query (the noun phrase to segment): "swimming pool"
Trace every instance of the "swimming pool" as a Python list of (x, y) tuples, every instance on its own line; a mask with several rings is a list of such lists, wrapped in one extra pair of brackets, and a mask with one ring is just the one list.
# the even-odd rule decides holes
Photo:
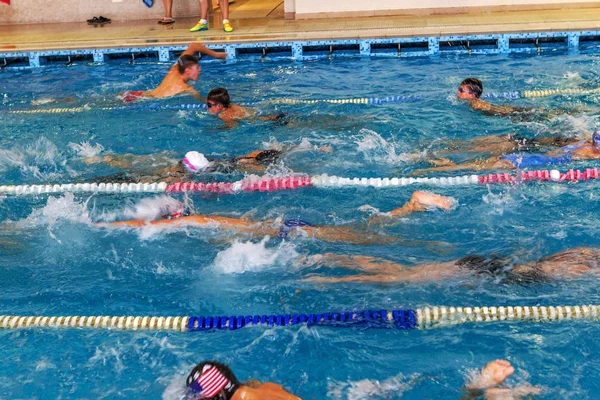
[[(469, 254), (505, 254), (526, 261), (576, 246), (595, 246), (598, 233), (596, 181), (572, 185), (541, 184), (436, 188), (436, 192), (457, 198), (459, 206), (451, 212), (432, 212), (410, 215), (398, 225), (381, 229), (380, 233), (404, 238), (447, 242), (440, 248), (329, 243), (315, 240), (235, 237), (209, 229), (189, 228), (174, 230), (107, 230), (91, 222), (131, 217), (133, 206), (151, 195), (90, 195), (74, 194), (1, 198), (0, 221), (16, 221), (18, 229), (0, 230), (2, 281), (1, 308), (3, 314), (34, 315), (225, 315), (298, 313), (336, 310), (414, 308), (427, 305), (598, 304), (595, 279), (534, 285), (502, 285), (492, 279), (459, 279), (431, 284), (313, 284), (299, 281), (313, 272), (336, 277), (348, 272), (337, 269), (302, 267), (296, 260), (298, 255), (331, 252), (383, 257), (407, 264), (451, 260)], [(482, 116), (454, 99), (456, 87), (467, 75), (482, 78), (486, 91), (503, 92), (541, 88), (598, 87), (598, 56), (592, 51), (578, 54), (465, 56), (455, 55), (408, 59), (341, 59), (293, 62), (206, 63), (197, 88), (204, 93), (218, 85), (229, 89), (234, 101), (259, 103), (278, 98), (326, 98), (379, 97), (402, 94), (420, 96), (420, 100), (386, 105), (335, 104), (263, 105), (265, 115), (286, 110), (292, 117), (288, 126), (248, 122), (227, 130), (220, 121), (199, 110), (94, 110), (100, 106), (115, 105), (114, 94), (126, 90), (151, 88), (159, 83), (169, 64), (51, 67), (40, 69), (2, 72), (3, 109), (33, 109), (29, 102), (45, 97), (69, 98), (68, 107), (88, 104), (92, 111), (61, 114), (2, 114), (4, 130), (0, 136), (2, 184), (33, 184), (83, 181), (117, 172), (105, 166), (87, 166), (81, 159), (99, 152), (150, 154), (166, 150), (180, 157), (193, 148), (212, 155), (238, 155), (275, 143), (303, 145), (306, 150), (288, 155), (271, 173), (297, 172), (346, 176), (390, 176), (409, 172), (420, 165), (406, 161), (406, 154), (444, 146), (440, 138), (460, 139), (513, 132), (528, 136), (556, 133), (575, 135), (596, 126), (595, 111), (530, 123)], [(190, 367), (204, 359), (217, 359), (230, 364), (238, 377), (278, 382), (303, 398), (458, 398), (467, 371), (496, 358), (508, 358), (518, 369), (515, 379), (545, 386), (547, 398), (593, 398), (596, 391), (598, 326), (587, 321), (556, 324), (518, 324), (469, 325), (421, 331), (300, 327), (284, 328), (246, 328), (240, 331), (191, 334), (48, 329), (0, 332), (3, 342), (0, 391), (7, 398), (177, 398)], [(369, 212), (388, 211), (406, 201), (416, 186), (377, 190), (371, 188), (313, 189), (267, 193), (242, 193), (234, 196), (194, 195), (190, 199), (199, 213), (255, 218), (299, 218), (315, 224), (348, 224), (364, 230)], [(515, 104), (543, 107), (598, 107), (596, 95), (513, 100)], [(331, 145), (335, 151), (328, 155), (312, 150), (319, 145)], [(191, 101), (181, 98), (163, 101), (163, 105)], [(236, 180), (239, 176), (216, 176), (207, 179)]]

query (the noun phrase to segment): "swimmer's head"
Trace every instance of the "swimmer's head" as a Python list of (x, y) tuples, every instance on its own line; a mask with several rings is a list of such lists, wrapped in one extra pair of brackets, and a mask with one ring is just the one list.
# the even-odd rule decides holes
[(479, 79), (473, 78), (468, 78), (463, 80), (459, 86), (457, 93), (457, 98), (464, 100), (472, 100), (477, 99), (481, 96), (483, 91), (483, 87), (482, 83)]
[(221, 363), (213, 361), (204, 361), (193, 368), (187, 378), (186, 384), (190, 395), (194, 399), (212, 399), (227, 400), (231, 399), (236, 391), (241, 385), (231, 370), (225, 365)]
[(187, 152), (182, 162), (186, 170), (187, 171), (193, 173), (197, 173), (201, 172), (207, 168), (210, 164), (210, 162), (203, 154), (196, 151)]
[(195, 56), (189, 55), (181, 55), (178, 59), (176, 64), (178, 71), (182, 76), (185, 81), (192, 80), (197, 80), (201, 69), (200, 68), (198, 60)]
[(231, 102), (230, 97), (228, 91), (224, 88), (215, 88), (208, 93), (207, 100), (207, 110), (212, 114), (217, 114), (227, 108), (231, 107)]
[(592, 137), (592, 143), (593, 145), (596, 149), (600, 149), (600, 129), (596, 129), (593, 134)]

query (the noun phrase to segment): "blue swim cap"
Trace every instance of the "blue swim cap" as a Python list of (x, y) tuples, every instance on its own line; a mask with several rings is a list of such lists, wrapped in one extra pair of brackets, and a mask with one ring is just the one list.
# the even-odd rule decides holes
[(600, 129), (596, 129), (593, 134), (592, 137), (592, 143), (595, 147), (600, 148)]

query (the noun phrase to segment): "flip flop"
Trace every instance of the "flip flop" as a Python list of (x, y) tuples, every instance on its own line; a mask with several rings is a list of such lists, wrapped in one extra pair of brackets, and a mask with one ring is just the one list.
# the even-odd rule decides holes
[(166, 18), (164, 17), (159, 20), (158, 19), (158, 24), (165, 25), (169, 25), (175, 23), (175, 20), (172, 18)]
[(151, 8), (153, 6), (154, 2), (154, 0), (143, 0), (143, 3), (149, 8)]
[(110, 23), (111, 21), (111, 19), (101, 16), (99, 16), (98, 19), (98, 23)]
[(87, 23), (91, 24), (100, 23), (99, 18), (98, 18), (94, 16), (92, 19), (89, 19), (88, 18)]

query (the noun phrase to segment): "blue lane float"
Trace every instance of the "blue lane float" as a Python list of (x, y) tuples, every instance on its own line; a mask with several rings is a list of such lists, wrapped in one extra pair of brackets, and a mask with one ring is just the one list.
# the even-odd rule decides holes
[(0, 329), (67, 328), (122, 330), (141, 330), (195, 332), (220, 331), (235, 331), (249, 327), (290, 327), (298, 325), (333, 327), (346, 327), (411, 330), (416, 329), (426, 329), (470, 323), (505, 322), (566, 322), (576, 320), (598, 321), (600, 317), (600, 305), (577, 305), (575, 306), (523, 306), (455, 307), (436, 306), (413, 309), (373, 310), (308, 314), (238, 315), (222, 316), (89, 316), (26, 316), (0, 315)]

